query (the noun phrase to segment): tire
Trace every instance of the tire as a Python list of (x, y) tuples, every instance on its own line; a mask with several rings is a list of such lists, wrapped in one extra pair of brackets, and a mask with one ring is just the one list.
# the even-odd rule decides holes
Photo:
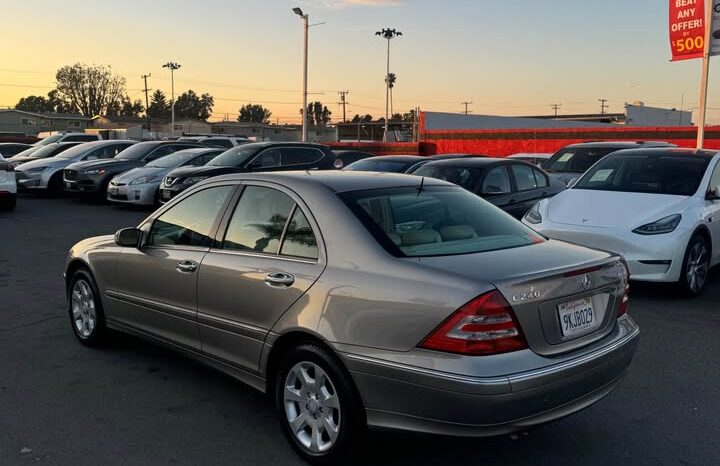
[(702, 235), (696, 234), (690, 240), (685, 252), (680, 279), (678, 285), (680, 291), (685, 297), (694, 298), (701, 294), (707, 281), (710, 262), (710, 247), (706, 238)]
[[(342, 459), (352, 452), (364, 436), (366, 429), (366, 420), (362, 403), (350, 376), (342, 367), (332, 354), (317, 344), (307, 343), (290, 350), (281, 356), (281, 363), (275, 377), (275, 402), (276, 412), (284, 433), (295, 450), (302, 458), (311, 463), (323, 465), (332, 464), (342, 464)], [(303, 420), (293, 427), (291, 421)], [(321, 385), (317, 386), (319, 377)]]
[(72, 275), (67, 288), (68, 313), (72, 330), (78, 340), (84, 345), (93, 347), (102, 345), (105, 341), (107, 332), (104, 313), (95, 281), (87, 269), (82, 268), (75, 271)]

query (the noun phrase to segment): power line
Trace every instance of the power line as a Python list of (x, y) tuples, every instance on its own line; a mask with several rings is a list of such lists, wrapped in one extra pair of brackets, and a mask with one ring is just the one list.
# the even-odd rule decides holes
[(608, 105), (606, 105), (607, 99), (597, 99), (601, 104), (601, 114), (605, 114), (608, 107)]
[(558, 115), (558, 109), (563, 105), (561, 104), (551, 104), (551, 108), (553, 108), (554, 112), (554, 117), (557, 117)]
[(340, 96), (340, 102), (337, 104), (342, 105), (343, 117), (343, 122), (347, 121), (346, 118), (346, 105), (350, 104), (347, 102), (346, 97), (349, 93), (350, 92), (346, 90), (344, 91), (337, 91)]
[(464, 111), (465, 115), (467, 115), (469, 113), (468, 106), (472, 104), (474, 102), (470, 101), (465, 101), (460, 103), (462, 104), (460, 105), (464, 105), (465, 110)]

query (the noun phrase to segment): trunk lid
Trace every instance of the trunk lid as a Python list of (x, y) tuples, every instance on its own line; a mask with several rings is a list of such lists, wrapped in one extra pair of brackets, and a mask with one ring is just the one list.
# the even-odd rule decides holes
[[(420, 264), (494, 285), (511, 305), (530, 349), (541, 355), (553, 355), (575, 350), (602, 338), (612, 331), (616, 321), (617, 310), (625, 290), (625, 283), (621, 270), (622, 265), (618, 256), (559, 241), (551, 240), (540, 244), (512, 249), (475, 254), (417, 258)], [(581, 330), (573, 329), (563, 330), (562, 316), (568, 313), (573, 314), (573, 308), (568, 308), (568, 303), (578, 306), (582, 303), (582, 311), (592, 306), (592, 326)]]

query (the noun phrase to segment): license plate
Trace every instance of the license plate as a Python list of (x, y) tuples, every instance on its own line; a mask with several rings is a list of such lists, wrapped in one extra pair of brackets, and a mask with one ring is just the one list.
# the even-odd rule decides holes
[(165, 200), (166, 200), (170, 199), (171, 195), (172, 194), (168, 191), (162, 190), (161, 193), (162, 198)]
[(560, 322), (561, 330), (563, 336), (570, 336), (586, 332), (596, 328), (601, 324), (593, 308), (592, 299), (587, 297), (558, 305), (557, 309)]
[(109, 193), (112, 195), (117, 195), (118, 193), (118, 188), (116, 187), (110, 187), (109, 189)]
[(66, 188), (71, 189), (72, 187), (72, 183), (68, 182), (66, 182), (65, 185)]

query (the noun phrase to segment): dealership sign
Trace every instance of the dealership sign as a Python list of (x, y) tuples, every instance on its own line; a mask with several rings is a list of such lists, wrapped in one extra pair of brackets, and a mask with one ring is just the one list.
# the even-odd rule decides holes
[(706, 32), (706, 21), (710, 21), (710, 55), (720, 55), (720, 0), (715, 0), (707, 3), (712, 11), (706, 12), (706, 0), (670, 0), (669, 22), (670, 42), (673, 61), (698, 58), (702, 58), (705, 50)]

